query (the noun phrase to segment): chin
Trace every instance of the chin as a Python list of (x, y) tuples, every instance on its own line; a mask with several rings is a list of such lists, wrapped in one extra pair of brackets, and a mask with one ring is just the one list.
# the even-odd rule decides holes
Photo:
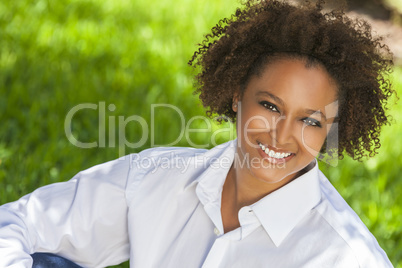
[(297, 167), (290, 167), (288, 163), (281, 163), (273, 164), (267, 161), (263, 161), (259, 167), (255, 167), (251, 166), (250, 171), (253, 176), (259, 180), (270, 184), (274, 184), (279, 183), (285, 181), (285, 183), (290, 181), (297, 176), (298, 173), (307, 167), (308, 167), (311, 162), (306, 164), (305, 166)]
[(253, 176), (254, 177), (260, 181), (271, 184), (275, 184), (280, 182), (291, 175), (293, 174), (291, 173), (286, 173), (282, 172), (285, 171), (280, 168), (284, 169), (284, 167), (275, 166), (266, 164), (266, 165), (263, 166), (258, 168), (255, 167), (250, 169), (250, 171)]

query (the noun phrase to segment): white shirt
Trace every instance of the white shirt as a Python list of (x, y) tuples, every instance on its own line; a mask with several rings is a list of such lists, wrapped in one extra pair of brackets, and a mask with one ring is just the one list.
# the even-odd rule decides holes
[(30, 254), (36, 252), (52, 252), (65, 257), (85, 267), (102, 267), (119, 263), (129, 259), (131, 267), (282, 267), (343, 267), (393, 267), (374, 237), (316, 166), (303, 175), (253, 204), (242, 208), (238, 214), (241, 227), (224, 234), (220, 209), (222, 186), (234, 158), (236, 140), (216, 147), (208, 151), (189, 148), (154, 148), (94, 167), (79, 173), (69, 181), (43, 187), (15, 202), (0, 206), (0, 267), (32, 267)]

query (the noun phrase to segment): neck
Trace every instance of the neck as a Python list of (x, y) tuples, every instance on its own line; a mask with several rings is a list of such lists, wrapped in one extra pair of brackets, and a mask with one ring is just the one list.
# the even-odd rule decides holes
[(233, 204), (232, 210), (237, 211), (244, 206), (250, 205), (285, 185), (311, 169), (311, 165), (309, 165), (305, 168), (294, 174), (289, 175), (278, 182), (272, 183), (267, 182), (255, 177), (247, 168), (237, 165), (235, 161), (228, 173), (223, 189), (222, 195), (225, 195), (225, 200)]

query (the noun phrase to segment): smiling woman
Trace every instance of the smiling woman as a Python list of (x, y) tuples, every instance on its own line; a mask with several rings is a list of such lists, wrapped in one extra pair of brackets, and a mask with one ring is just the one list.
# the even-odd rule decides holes
[[(288, 59), (270, 63), (260, 74), (252, 77), (248, 83), (241, 99), (235, 95), (233, 109), (237, 113), (238, 137), (238, 145), (236, 155), (240, 161), (235, 161), (232, 170), (229, 174), (232, 178), (227, 179), (223, 187), (222, 198), (222, 214), (228, 216), (222, 218), (225, 232), (241, 227), (237, 217), (229, 218), (245, 205), (252, 204), (310, 170), (315, 166), (314, 160), (324, 143), (333, 120), (328, 121), (321, 117), (318, 111), (325, 111), (325, 107), (336, 101), (337, 90), (330, 82), (330, 77), (322, 67), (311, 68), (307, 69), (305, 61)], [(332, 114), (336, 114), (337, 107), (332, 107)], [(238, 162), (247, 164), (240, 167)], [(307, 107), (315, 107), (313, 110)]]
[(317, 158), (326, 152), (332, 157), (341, 157), (345, 153), (359, 160), (364, 154), (375, 155), (381, 126), (388, 122), (384, 107), (393, 90), (385, 76), (393, 63), (388, 48), (371, 35), (368, 25), (361, 21), (351, 21), (341, 11), (323, 12), (322, 2), (297, 7), (280, 1), (256, 1), (250, 0), (229, 19), (222, 20), (206, 38), (189, 63), (199, 67), (197, 91), (210, 116), (217, 114), (236, 123), (238, 138), (208, 150), (191, 148), (153, 148), (93, 167), (79, 173), (69, 181), (45, 186), (18, 200), (0, 207), (0, 267), (41, 265), (54, 266), (54, 260), (67, 266), (102, 267), (116, 264), (129, 259), (131, 267), (387, 267), (392, 265), (374, 237), (318, 168)]
[[(286, 59), (272, 62), (262, 70), (262, 73), (252, 76), (241, 98), (236, 95), (233, 110), (237, 112), (238, 154), (241, 162), (248, 161), (247, 165), (250, 169), (240, 169), (236, 175), (239, 179), (245, 183), (252, 178), (258, 178), (262, 183), (253, 192), (261, 192), (255, 198), (259, 199), (287, 183), (299, 175), (303, 174), (313, 160), (317, 155), (322, 147), (333, 122), (334, 118), (325, 119), (325, 113), (336, 115), (338, 106), (332, 105), (337, 99), (337, 90), (329, 75), (322, 66), (306, 67), (306, 60)], [(255, 168), (255, 159), (262, 157), (261, 165)], [(238, 187), (243, 190), (249, 187)], [(253, 167), (250, 162), (254, 162)]]

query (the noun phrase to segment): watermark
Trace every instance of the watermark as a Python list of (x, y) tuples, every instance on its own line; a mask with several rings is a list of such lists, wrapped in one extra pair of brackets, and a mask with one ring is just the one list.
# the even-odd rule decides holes
[[(313, 135), (309, 124), (303, 124), (301, 128), (292, 128), (292, 125), (287, 126), (287, 116), (279, 114), (269, 117), (259, 114), (251, 116), (243, 122), (240, 116), (237, 120), (237, 129), (234, 124), (225, 124), (219, 128), (214, 126), (213, 122), (223, 117), (211, 118), (204, 116), (195, 116), (187, 119), (181, 109), (175, 105), (163, 103), (150, 105), (149, 110), (150, 118), (147, 120), (138, 114), (127, 116), (112, 114), (116, 109), (115, 104), (97, 103), (83, 103), (75, 106), (67, 113), (64, 123), (65, 134), (70, 143), (80, 148), (119, 148), (119, 156), (125, 156), (127, 148), (136, 149), (143, 147), (147, 142), (151, 147), (174, 146), (183, 141), (193, 147), (200, 148), (209, 148), (217, 146), (219, 138), (223, 135), (227, 140), (232, 140), (238, 137), (238, 147), (243, 141), (250, 147), (255, 148), (259, 146), (254, 139), (255, 135), (266, 136), (263, 141), (270, 141), (274, 147), (280, 144), (279, 140), (284, 139), (284, 135), (295, 138), (297, 145), (292, 148), (299, 146), (320, 160), (334, 166), (338, 163), (336, 154), (338, 143), (338, 124), (334, 122), (323, 126), (327, 134), (325, 142), (325, 153), (321, 152), (321, 148), (310, 145)], [(95, 111), (98, 119), (97, 136), (88, 141), (83, 141), (74, 135), (73, 124), (79, 114), (87, 110)], [(157, 137), (161, 135), (156, 129), (159, 114), (167, 114), (172, 115), (172, 119), (179, 123), (178, 134), (173, 141), (166, 143), (157, 143)], [(326, 106), (323, 112), (315, 115), (315, 120), (321, 120), (325, 112), (325, 121), (336, 117), (338, 102), (334, 102)], [(126, 133), (128, 126), (136, 125), (138, 135), (135, 141), (128, 139)], [(200, 145), (191, 136), (195, 133), (202, 134), (209, 139)], [(265, 163), (258, 163), (260, 158), (248, 159), (249, 163), (261, 166)], [(238, 115), (242, 112), (241, 102), (238, 102)], [(194, 122), (204, 127), (193, 127)]]
[[(183, 112), (176, 106), (169, 104), (151, 104), (150, 109), (150, 120), (147, 121), (145, 118), (139, 115), (124, 116), (108, 115), (108, 112), (113, 112), (117, 107), (113, 104), (106, 105), (104, 101), (97, 104), (91, 103), (84, 103), (74, 106), (67, 114), (64, 123), (64, 128), (66, 136), (70, 143), (80, 148), (119, 148), (119, 156), (124, 156), (126, 148), (135, 149), (142, 147), (150, 141), (150, 147), (175, 146), (183, 139), (191, 146), (199, 148), (208, 148), (217, 146), (219, 144), (218, 139), (221, 134), (231, 140), (236, 137), (236, 133), (235, 128), (232, 124), (228, 124), (224, 127), (213, 130), (213, 121), (222, 118), (211, 119), (205, 116), (194, 116), (187, 120)], [(93, 110), (97, 112), (98, 122), (98, 136), (89, 141), (81, 141), (74, 135), (73, 128), (73, 122), (78, 114), (86, 110)], [(174, 140), (168, 143), (157, 143), (157, 137), (161, 135), (156, 129), (157, 120), (158, 114), (167, 113), (173, 113), (176, 121), (178, 119), (180, 123), (178, 136)], [(142, 134), (138, 136), (136, 141), (130, 141), (126, 135), (126, 130), (129, 124), (136, 124), (138, 132)], [(191, 133), (211, 133), (209, 142), (201, 144), (196, 143), (191, 137)], [(191, 126), (196, 122), (198, 123), (202, 122), (206, 127), (202, 128), (195, 128)], [(106, 129), (106, 121), (108, 121), (108, 129)]]
[(240, 168), (253, 169), (263, 168), (264, 169), (269, 169), (274, 168), (281, 169), (285, 168), (285, 163), (274, 164), (264, 160), (264, 159), (255, 157), (251, 158), (249, 154), (246, 154), (245, 157), (241, 158), (237, 155), (217, 157), (207, 157), (201, 153), (197, 154), (193, 157), (182, 157), (174, 152), (170, 152), (159, 157), (155, 157), (147, 155), (136, 154), (132, 155), (131, 162), (132, 167), (139, 169), (147, 169), (153, 174), (157, 172), (164, 172), (167, 170), (173, 169), (178, 171), (183, 174), (191, 167), (191, 169), (195, 169), (200, 168), (204, 169), (208, 168), (217, 169), (229, 169), (233, 163)]

